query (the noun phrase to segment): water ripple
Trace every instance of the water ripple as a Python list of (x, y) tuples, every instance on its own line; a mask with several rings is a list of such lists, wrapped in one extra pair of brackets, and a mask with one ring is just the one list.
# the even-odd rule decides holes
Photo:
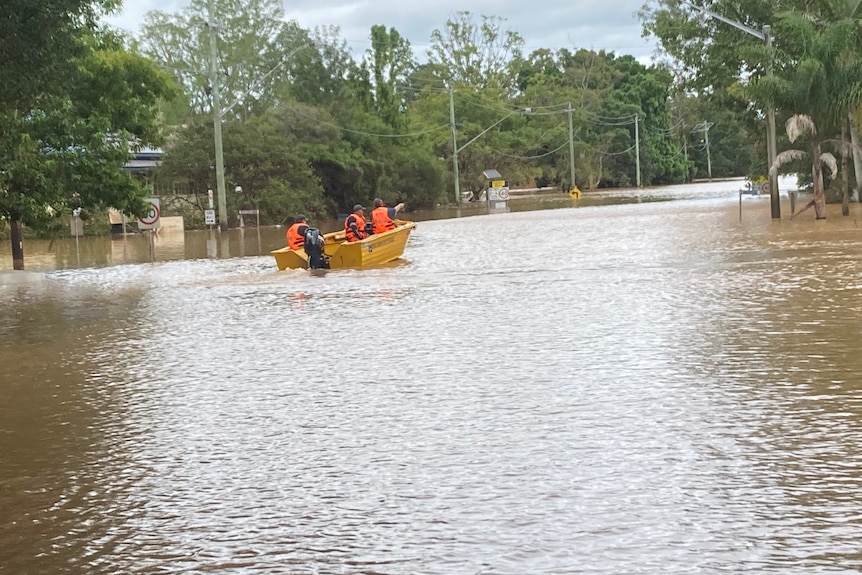
[(857, 543), (862, 525), (862, 404), (858, 374), (862, 372), (859, 235), (841, 221), (769, 224), (769, 216), (737, 222), (735, 197), (525, 212), (422, 222), (408, 246), (409, 260), (388, 268), (364, 271), (275, 272), (269, 256), (175, 261), (51, 272), (44, 285), (0, 296), (0, 356), (4, 364), (0, 396), (0, 573), (345, 573), (414, 574), (852, 572), (862, 569)]

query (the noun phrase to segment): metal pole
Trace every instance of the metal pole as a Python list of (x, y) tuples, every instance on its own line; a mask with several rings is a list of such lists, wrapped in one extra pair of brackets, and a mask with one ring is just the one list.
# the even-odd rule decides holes
[(79, 229), (80, 216), (76, 214), (74, 218), (75, 233), (76, 245), (77, 264), (80, 268), (80, 257), (79, 238), (79, 233), (78, 235)]
[(214, 0), (208, 0), (208, 26), (210, 30), (210, 65), (213, 115), (215, 144), (216, 178), (218, 198), (218, 205), (219, 227), (221, 231), (228, 231), (228, 218), (226, 204), (222, 134), (219, 79), (217, 56), (217, 43), (216, 39), (217, 27), (214, 18)]
[(567, 108), (568, 116), (569, 143), (570, 163), (571, 186), (570, 191), (576, 187), (575, 176), (574, 149), (573, 123), (572, 116), (572, 109), (571, 102), (568, 102)]
[[(767, 107), (767, 140), (768, 162), (768, 174), (770, 190), (771, 212), (772, 219), (780, 219), (780, 201), (777, 178), (777, 173), (772, 170), (777, 155), (776, 140), (775, 108), (771, 105)], [(762, 29), (764, 43), (768, 47), (772, 47), (772, 41), (771, 26), (765, 24)], [(767, 66), (767, 74), (772, 75), (772, 65), (770, 60)]]
[(638, 114), (635, 114), (634, 118), (635, 122), (635, 139), (636, 161), (636, 179), (637, 187), (640, 188), (641, 186), (640, 160), (639, 151), (639, 127)]
[(453, 162), (455, 193), (455, 204), (460, 206), (461, 200), (460, 183), (459, 179), (458, 156), (457, 135), (454, 111), (454, 103), (453, 90), (451, 84), (449, 86), (449, 97), (450, 119), (452, 138)]

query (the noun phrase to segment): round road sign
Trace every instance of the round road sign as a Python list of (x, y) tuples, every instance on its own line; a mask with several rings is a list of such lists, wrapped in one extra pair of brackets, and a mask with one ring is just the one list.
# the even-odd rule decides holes
[(151, 226), (158, 222), (160, 217), (160, 209), (158, 203), (153, 201), (149, 201), (150, 208), (146, 215), (140, 218), (139, 217), (139, 222), (144, 225)]

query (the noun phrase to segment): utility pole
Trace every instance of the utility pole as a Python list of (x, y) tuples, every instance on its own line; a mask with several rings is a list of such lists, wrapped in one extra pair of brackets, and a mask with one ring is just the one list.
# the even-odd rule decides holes
[(636, 183), (638, 188), (642, 187), (641, 186), (640, 158), (639, 153), (639, 125), (638, 114), (634, 114), (635, 132), (635, 140), (636, 162)]
[(684, 158), (688, 164), (688, 155), (687, 144), (688, 136), (685, 132), (686, 125), (683, 120), (683, 123), (681, 124), (682, 132), (683, 148), (684, 154)]
[(455, 194), (455, 204), (460, 206), (461, 200), (460, 184), (459, 177), (458, 158), (457, 133), (455, 121), (453, 89), (450, 82), (448, 89), (449, 93), (450, 120), (452, 139), (453, 163)]
[(708, 137), (709, 129), (715, 124), (708, 122), (704, 121), (703, 123), (694, 126), (694, 130), (700, 131), (704, 131), (704, 146), (706, 153), (707, 157), (707, 161), (708, 179), (711, 183), (712, 179), (711, 166), (711, 160), (709, 140), (709, 135)]
[(570, 191), (576, 187), (575, 178), (574, 149), (573, 123), (572, 116), (572, 107), (571, 102), (568, 102), (567, 107), (568, 119), (569, 141), (570, 163), (571, 186)]
[(208, 0), (208, 20), (207, 25), (210, 30), (210, 75), (215, 143), (216, 177), (218, 201), (219, 230), (225, 233), (228, 229), (228, 219), (226, 203), (221, 115), (219, 77), (217, 57), (217, 34), (218, 28), (214, 18), (214, 0)]

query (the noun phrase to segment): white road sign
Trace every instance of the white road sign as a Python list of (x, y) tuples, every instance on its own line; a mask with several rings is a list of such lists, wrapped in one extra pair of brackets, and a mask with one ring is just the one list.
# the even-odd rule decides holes
[(138, 228), (141, 230), (152, 229), (156, 229), (160, 227), (160, 202), (159, 198), (148, 198), (150, 210), (145, 215), (138, 220)]

